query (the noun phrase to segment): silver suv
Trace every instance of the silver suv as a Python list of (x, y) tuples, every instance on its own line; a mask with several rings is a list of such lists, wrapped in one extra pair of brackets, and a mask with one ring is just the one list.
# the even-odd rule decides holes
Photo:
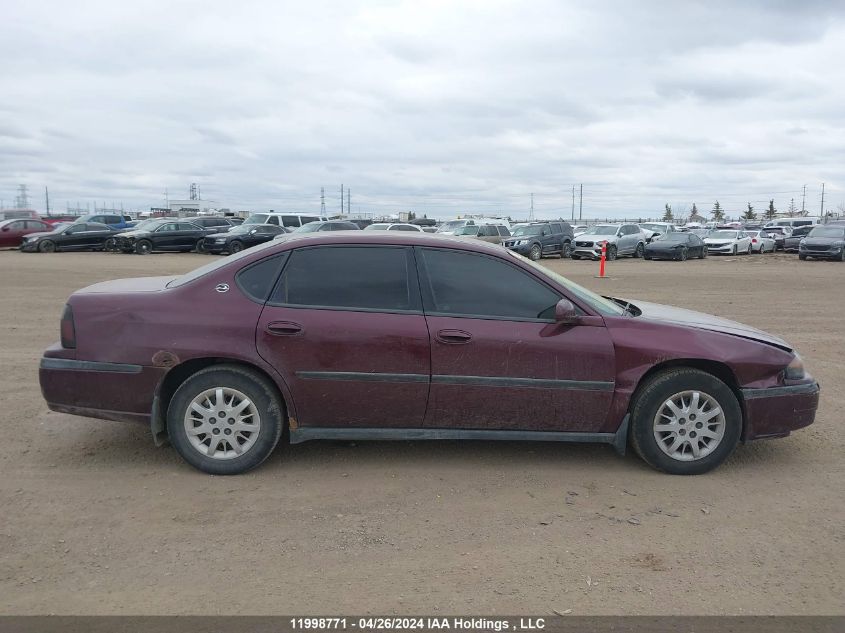
[(617, 256), (628, 255), (639, 258), (643, 256), (646, 241), (646, 237), (641, 228), (635, 224), (599, 224), (591, 227), (574, 239), (574, 249), (571, 255), (572, 259), (580, 259), (584, 257), (595, 259), (600, 259), (602, 243), (607, 242), (606, 258), (613, 261)]

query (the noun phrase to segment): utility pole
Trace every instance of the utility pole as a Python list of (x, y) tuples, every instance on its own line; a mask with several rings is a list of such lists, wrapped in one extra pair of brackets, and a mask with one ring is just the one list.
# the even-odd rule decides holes
[(48, 189), (45, 185), (45, 191), (46, 211), (47, 215), (51, 215), (50, 214), (49, 194)]
[(341, 187), (340, 195), (341, 209), (341, 215), (343, 215), (344, 203), (344, 186), (342, 182)]
[(532, 192), (530, 195), (530, 206), (529, 221), (533, 222), (534, 218), (534, 195)]
[(824, 191), (825, 183), (822, 183), (821, 192), (821, 210), (820, 217), (824, 218)]
[(572, 203), (571, 218), (574, 223), (575, 217), (575, 188), (573, 184), (572, 189)]
[(321, 187), (321, 206), (320, 215), (325, 217), (326, 213), (325, 194), (324, 187)]
[(805, 212), (805, 205), (806, 189), (806, 185), (807, 184), (803, 185), (802, 196), (802, 206), (801, 210), (803, 216)]
[(580, 222), (583, 218), (582, 212), (583, 206), (583, 183), (580, 184), (579, 201), (579, 220)]
[(347, 188), (347, 198), (346, 213), (347, 215), (351, 215), (351, 188)]

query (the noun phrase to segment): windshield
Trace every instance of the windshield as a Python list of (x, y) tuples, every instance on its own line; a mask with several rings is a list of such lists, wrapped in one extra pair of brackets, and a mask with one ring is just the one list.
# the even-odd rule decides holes
[(155, 219), (147, 219), (141, 221), (132, 228), (134, 230), (144, 230), (148, 229), (157, 224), (161, 220)]
[(266, 223), (269, 218), (269, 214), (253, 214), (248, 219), (243, 222), (244, 225), (253, 224), (262, 224)]
[(547, 267), (542, 266), (515, 252), (508, 250), (509, 254), (532, 267), (543, 276), (552, 279), (564, 288), (579, 300), (590, 306), (595, 311), (604, 316), (622, 316), (626, 311), (616, 303), (589, 290), (556, 273)]
[(226, 234), (241, 234), (248, 233), (256, 228), (253, 226), (248, 226), (241, 225), (231, 228)]
[(529, 225), (527, 226), (520, 226), (515, 229), (512, 234), (514, 237), (527, 236), (540, 235), (542, 232), (542, 225)]
[(363, 230), (387, 230), (389, 226), (388, 224), (372, 224), (368, 226)]
[(639, 225), (640, 227), (656, 232), (668, 232), (668, 227), (664, 225), (645, 223)]
[(747, 236), (756, 238), (759, 234), (761, 232), (757, 231), (746, 231), (745, 234)]
[(811, 230), (807, 237), (841, 238), (845, 237), (845, 227), (838, 227), (832, 226), (828, 227), (818, 226)]
[(688, 241), (688, 236), (686, 233), (676, 232), (670, 232), (660, 238), (660, 243), (683, 243)]
[(437, 232), (441, 232), (452, 231), (465, 225), (466, 225), (467, 221), (465, 220), (454, 220), (443, 223), (438, 229)]
[(715, 230), (707, 237), (714, 239), (736, 239), (737, 235), (736, 231), (719, 230)]
[(456, 230), (454, 234), (457, 236), (465, 235), (470, 236), (476, 236), (478, 233), (478, 226), (466, 226)]
[(586, 235), (616, 235), (617, 231), (619, 227), (614, 225), (595, 225), (583, 233)]

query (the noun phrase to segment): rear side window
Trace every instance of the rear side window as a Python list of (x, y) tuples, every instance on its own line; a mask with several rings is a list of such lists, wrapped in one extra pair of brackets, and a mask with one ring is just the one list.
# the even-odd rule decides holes
[(497, 227), (499, 235), (503, 237), (509, 237), (511, 234), (507, 227), (506, 227), (502, 225)]
[(428, 313), (481, 318), (493, 318), (523, 320), (553, 320), (555, 307), (561, 296), (530, 275), (503, 261), (487, 256), (471, 253), (430, 249), (422, 249), (428, 282), (428, 290), (425, 308)]
[(551, 225), (553, 233), (558, 234), (562, 233), (563, 231), (562, 225), (558, 223), (554, 223)]
[(286, 215), (282, 216), (282, 220), (283, 226), (288, 227), (298, 227), (307, 222), (301, 222), (299, 216), (294, 216)]
[(119, 224), (124, 222), (124, 221), (121, 217), (117, 216), (105, 216), (105, 223), (108, 224)]
[(278, 255), (261, 260), (244, 268), (236, 274), (236, 282), (240, 289), (250, 298), (261, 303), (266, 301), (278, 277), (279, 272), (288, 256), (288, 251)]
[(326, 246), (294, 250), (271, 299), (271, 304), (309, 307), (381, 311), (419, 311), (419, 291), (410, 281), (416, 275), (410, 275), (409, 256), (410, 250), (406, 248), (384, 247)]

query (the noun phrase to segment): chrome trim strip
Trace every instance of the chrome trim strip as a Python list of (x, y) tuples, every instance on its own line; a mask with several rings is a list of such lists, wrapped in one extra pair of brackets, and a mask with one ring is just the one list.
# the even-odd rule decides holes
[(411, 383), (423, 382), (427, 383), (429, 380), (429, 375), (419, 374), (383, 373), (367, 372), (334, 372), (312, 371), (298, 371), (294, 373), (298, 378), (312, 380), (350, 381), (371, 382), (378, 382)]
[(820, 388), (817, 382), (803, 384), (757, 389), (742, 388), (742, 392), (744, 399), (749, 400), (771, 397), (812, 394), (820, 392)]
[(101, 362), (42, 357), (40, 364), (40, 369), (47, 369), (77, 371), (134, 374), (140, 373), (143, 369), (142, 365)]
[(605, 443), (613, 444), (617, 437), (616, 433), (587, 433), (513, 430), (487, 430), (396, 428), (360, 428), (300, 427), (295, 429), (290, 429), (290, 443), (294, 444), (316, 439), (333, 440), (391, 440), (395, 441), (416, 440), (493, 440), (516, 441), (543, 441)]
[(432, 384), (443, 384), (477, 386), (538, 388), (570, 390), (603, 391), (613, 391), (615, 382), (544, 379), (477, 376), (432, 375)]

